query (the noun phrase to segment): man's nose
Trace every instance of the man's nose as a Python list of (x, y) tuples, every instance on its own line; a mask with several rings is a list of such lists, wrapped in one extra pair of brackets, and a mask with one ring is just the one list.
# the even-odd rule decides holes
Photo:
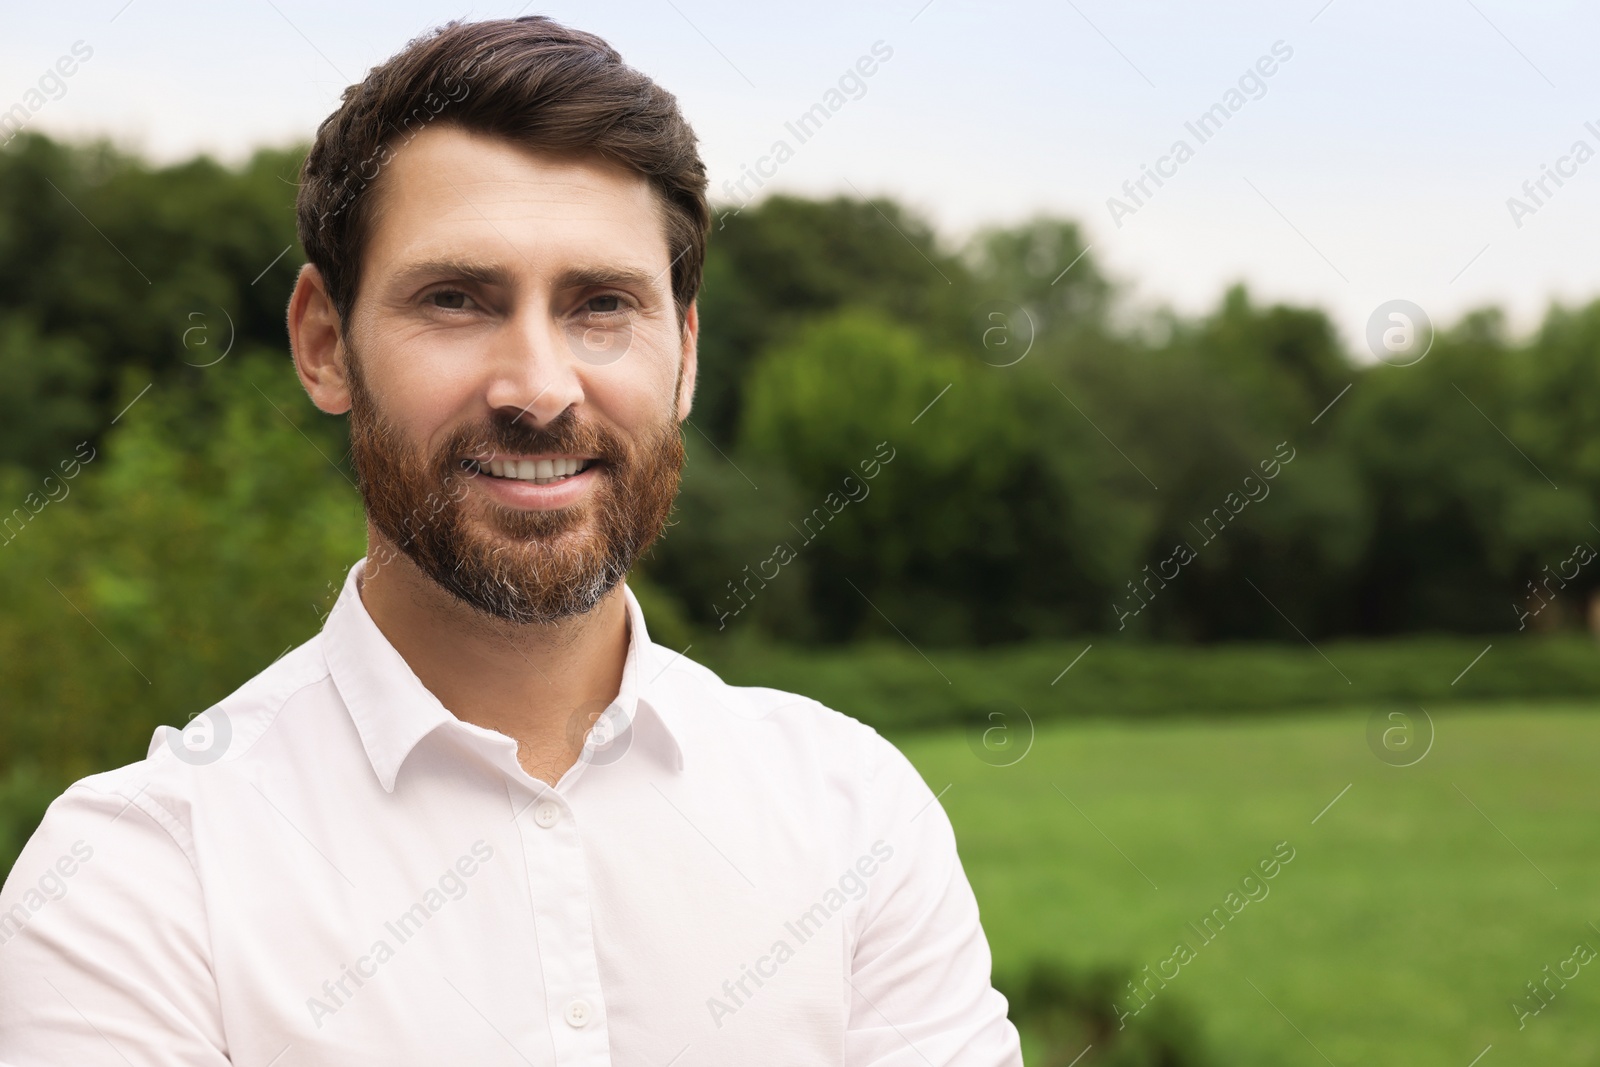
[(492, 410), (513, 412), (539, 426), (547, 425), (567, 409), (583, 399), (583, 384), (579, 374), (580, 363), (570, 350), (564, 329), (547, 315), (526, 314), (513, 317), (492, 346), (493, 374), (486, 399)]

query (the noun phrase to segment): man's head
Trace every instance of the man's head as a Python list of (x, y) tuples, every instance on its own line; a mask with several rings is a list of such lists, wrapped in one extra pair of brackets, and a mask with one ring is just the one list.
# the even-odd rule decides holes
[(587, 611), (619, 580), (666, 522), (683, 458), (678, 423), (688, 415), (695, 375), (696, 308), (707, 225), (704, 167), (673, 97), (630, 68), (602, 40), (538, 19), (452, 25), (413, 44), (346, 92), (342, 106), (324, 122), (303, 169), (298, 209), (299, 233), (309, 259), (289, 309), (297, 368), (314, 402), (326, 412), (350, 412), (353, 455), (377, 548), (399, 550), (435, 582), (483, 612), (517, 622), (551, 622)]

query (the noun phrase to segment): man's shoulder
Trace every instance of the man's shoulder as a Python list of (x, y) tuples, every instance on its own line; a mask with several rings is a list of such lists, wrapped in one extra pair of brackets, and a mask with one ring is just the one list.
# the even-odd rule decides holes
[(320, 634), (278, 658), (223, 699), (187, 717), (185, 724), (156, 726), (143, 759), (76, 780), (57, 803), (139, 807), (170, 830), (182, 825), (191, 781), (198, 771), (240, 761), (272, 726), (295, 697), (330, 679)]
[(804, 694), (768, 687), (730, 684), (709, 667), (661, 645), (652, 646), (660, 674), (653, 686), (664, 689), (673, 705), (683, 712), (679, 725), (708, 731), (724, 739), (739, 738), (746, 744), (768, 744), (792, 755), (811, 750), (826, 764), (850, 763), (871, 776), (886, 763), (905, 764), (905, 757), (872, 726)]
[(205, 766), (237, 760), (245, 756), (266, 731), (274, 725), (295, 697), (330, 680), (330, 671), (322, 649), (321, 634), (287, 652), (221, 700), (190, 717), (183, 726), (158, 725), (152, 736), (145, 762), (172, 759), (181, 765)]
[(710, 667), (661, 645), (653, 644), (652, 651), (658, 673), (652, 685), (667, 689), (674, 697), (701, 705), (711, 712), (750, 722), (793, 720), (818, 729), (852, 732), (874, 732), (871, 727), (806, 695), (763, 686), (734, 685), (726, 681)]

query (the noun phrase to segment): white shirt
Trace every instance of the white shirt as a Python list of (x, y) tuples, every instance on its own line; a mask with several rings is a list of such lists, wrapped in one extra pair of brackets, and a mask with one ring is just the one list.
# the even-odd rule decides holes
[(368, 616), (358, 593), (363, 561), (354, 567), (323, 630), (180, 731), (159, 727), (144, 761), (82, 779), (54, 802), (0, 892), (0, 1063), (14, 1067), (467, 1065), (729, 1065), (1021, 1065), (1018, 1037), (990, 980), (990, 954), (946, 814), (908, 761), (872, 729), (803, 697), (768, 689), (730, 687), (702, 666), (649, 640), (637, 601), (626, 591), (631, 638), (619, 695), (588, 735), (584, 755), (553, 788), (524, 772), (511, 737), (455, 719), (422, 684)]

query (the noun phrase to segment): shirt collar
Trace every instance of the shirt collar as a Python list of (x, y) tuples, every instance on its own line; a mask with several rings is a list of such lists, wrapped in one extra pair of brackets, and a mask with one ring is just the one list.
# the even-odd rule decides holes
[[(427, 689), (372, 619), (359, 595), (366, 559), (352, 566), (339, 597), (324, 624), (321, 640), (331, 677), (352, 718), (373, 769), (386, 792), (393, 792), (400, 767), (422, 739), (441, 727), (503, 737), (459, 720)], [(669, 726), (672, 698), (669, 688), (655, 683), (664, 669), (657, 661), (663, 653), (650, 642), (641, 607), (631, 589), (623, 585), (629, 628), (629, 644), (618, 694), (596, 724), (581, 762), (611, 763), (635, 747), (645, 749), (671, 770), (682, 769), (681, 731)]]

